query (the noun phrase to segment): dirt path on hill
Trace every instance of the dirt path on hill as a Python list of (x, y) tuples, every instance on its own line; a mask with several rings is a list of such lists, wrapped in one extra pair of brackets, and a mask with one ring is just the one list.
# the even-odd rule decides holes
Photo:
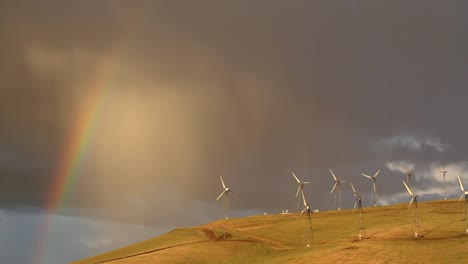
[(291, 249), (291, 247), (286, 246), (279, 242), (274, 240), (249, 234), (235, 230), (227, 228), (224, 226), (219, 226), (219, 227), (227, 232), (235, 234), (240, 236), (245, 237), (254, 242), (255, 242), (267, 245), (277, 250), (284, 250)]
[(112, 259), (102, 261), (93, 263), (96, 264), (107, 263), (124, 259), (140, 256), (156, 252), (160, 251), (177, 247), (183, 246), (200, 243), (204, 243), (211, 242), (211, 240), (203, 240), (201, 241), (197, 241), (179, 244), (165, 247), (155, 249), (137, 253)]
[(269, 246), (274, 249), (281, 250), (289, 249), (290, 248), (274, 241), (240, 232), (226, 228), (220, 227), (223, 230), (229, 233), (233, 233), (246, 238), (247, 239), (222, 239), (217, 236), (213, 230), (208, 228), (203, 228), (199, 230), (209, 239), (173, 245), (155, 249), (137, 253), (112, 259), (96, 262), (94, 264), (108, 263), (120, 260), (136, 257), (153, 253), (173, 248), (196, 244), (200, 243), (217, 242), (221, 243), (238, 242), (256, 243), (263, 244)]

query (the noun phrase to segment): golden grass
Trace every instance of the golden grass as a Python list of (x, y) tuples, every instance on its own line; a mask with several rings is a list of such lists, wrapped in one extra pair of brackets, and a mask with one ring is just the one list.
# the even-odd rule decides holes
[[(358, 241), (353, 240), (356, 234), (355, 221), (357, 214), (348, 210), (323, 212), (312, 215), (313, 239), (310, 249), (303, 246), (303, 234), (307, 221), (305, 216), (298, 220), (296, 215), (280, 215), (254, 216), (242, 218), (216, 221), (199, 227), (176, 229), (159, 237), (93, 257), (74, 262), (76, 264), (110, 263), (115, 264), (176, 263), (315, 263), (461, 263), (468, 262), (468, 236), (465, 232), (465, 222), (463, 221), (462, 206), (453, 200), (419, 203), (420, 227), (416, 228), (410, 224), (410, 211), (405, 204), (384, 207), (364, 208), (363, 213), (365, 232), (365, 239)], [(419, 233), (420, 239), (414, 239), (414, 230)], [(222, 238), (224, 234), (229, 234), (227, 239)]]

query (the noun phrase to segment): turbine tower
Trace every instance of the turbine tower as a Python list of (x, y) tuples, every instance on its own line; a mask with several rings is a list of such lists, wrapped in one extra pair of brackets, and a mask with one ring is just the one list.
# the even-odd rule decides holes
[(443, 187), (444, 193), (443, 191), (444, 196), (444, 200), (447, 200), (447, 195), (446, 180), (446, 173), (449, 172), (444, 169), (446, 168), (442, 168), (440, 171), (442, 175), (443, 179), (444, 189)]
[(352, 188), (355, 199), (355, 201), (353, 209), (353, 214), (357, 206), (359, 214), (356, 215), (355, 224), (356, 231), (355, 233), (354, 240), (362, 240), (363, 234), (365, 238), (365, 230), (363, 218), (362, 209), (362, 202), (363, 198), (355, 189), (352, 183), (350, 183), (350, 184)]
[(307, 220), (306, 227), (305, 225), (303, 236), (302, 243), (304, 246), (304, 241), (308, 249), (310, 246), (310, 244), (313, 239), (313, 234), (311, 218), (311, 213), (310, 206), (308, 205), (303, 192), (302, 193), (301, 191), (304, 208), (299, 215), (297, 219), (300, 219), (302, 215), (306, 212), (307, 214)]
[(376, 184), (376, 179), (378, 175), (380, 172), (380, 170), (379, 170), (372, 176), (370, 176), (365, 174), (361, 174), (361, 175), (370, 179), (373, 181), (373, 188), (371, 192), (371, 198), (370, 203), (374, 202), (374, 207), (377, 206), (378, 196), (377, 197)]
[(333, 193), (336, 188), (336, 190), (334, 198), (333, 207), (335, 207), (336, 201), (338, 197), (338, 206), (337, 210), (341, 210), (341, 195), (340, 184), (345, 182), (346, 181), (338, 180), (337, 178), (334, 174), (332, 170), (330, 168), (330, 171), (335, 182), (335, 183), (330, 193), (331, 194)]
[(413, 171), (411, 170), (407, 170), (406, 173), (406, 185), (409, 187), (411, 187), (411, 180), (413, 175)]
[(223, 197), (222, 214), (225, 219), (228, 219), (230, 211), (229, 208), (229, 199), (228, 194), (233, 191), (231, 191), (230, 188), (226, 187), (222, 177), (220, 176), (221, 183), (224, 190), (222, 192), (217, 198), (216, 200), (218, 200), (222, 197)]
[[(292, 175), (295, 179), (299, 185), (298, 188), (296, 195), (296, 196), (298, 199), (297, 205), (297, 209), (295, 210), (299, 210), (299, 205), (301, 198), (301, 196), (299, 196), (299, 193), (301, 193), (303, 194), (303, 189), (305, 184), (309, 184), (311, 182), (303, 182), (299, 180), (297, 176), (293, 173), (292, 174)], [(302, 194), (302, 199), (304, 199), (304, 194), (303, 196)]]
[(414, 228), (414, 237), (417, 238), (418, 238), (418, 229), (420, 228), (419, 219), (418, 207), (417, 200), (418, 196), (419, 197), (423, 195), (415, 195), (411, 190), (409, 186), (403, 181), (403, 183), (411, 197), (408, 208), (410, 208), (412, 204), (413, 206), (411, 212), (411, 217), (410, 215), (411, 222)]
[(468, 233), (468, 191), (465, 191), (464, 187), (461, 180), (460, 176), (458, 174), (458, 178), (460, 186), (462, 193), (462, 194), (458, 202), (459, 203), (464, 197), (464, 206), (465, 204), (463, 211), (464, 211), (464, 215), (466, 223), (466, 229), (465, 231), (467, 235)]

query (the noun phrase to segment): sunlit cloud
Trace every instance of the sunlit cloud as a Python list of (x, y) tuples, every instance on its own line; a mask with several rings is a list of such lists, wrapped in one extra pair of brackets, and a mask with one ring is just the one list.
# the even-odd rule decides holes
[[(433, 198), (439, 199), (443, 196), (446, 188), (448, 198), (455, 198), (459, 194), (460, 190), (457, 176), (459, 175), (463, 178), (466, 173), (467, 175), (467, 163), (465, 162), (448, 163), (444, 164), (438, 163), (426, 163), (418, 164), (417, 170), (415, 170), (415, 164), (405, 161), (394, 161), (387, 163), (387, 167), (392, 171), (402, 173), (404, 173), (408, 170), (413, 170), (413, 183), (412, 187), (417, 193), (428, 195), (433, 195)], [(402, 200), (399, 197), (403, 195), (398, 193), (381, 197), (381, 202), (388, 205)], [(444, 187), (444, 180), (441, 172), (442, 168), (447, 171), (446, 176), (446, 184)]]
[(407, 161), (393, 161), (387, 163), (387, 166), (391, 171), (398, 172), (406, 173), (409, 170), (414, 170), (415, 165)]

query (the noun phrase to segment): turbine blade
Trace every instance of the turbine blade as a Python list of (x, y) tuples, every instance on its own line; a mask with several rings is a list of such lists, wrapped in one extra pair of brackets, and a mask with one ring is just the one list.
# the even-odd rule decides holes
[(358, 202), (357, 199), (354, 204), (353, 211), (354, 212)]
[(405, 182), (403, 180), (403, 183), (406, 188), (408, 192), (411, 196), (414, 196), (412, 192)]
[(330, 168), (330, 171), (335, 181), (337, 180), (337, 179), (332, 170)]
[(305, 205), (306, 209), (308, 205), (307, 204), (304, 193), (302, 190), (302, 195), (304, 207)]
[(330, 194), (333, 193), (333, 192), (335, 189), (337, 185), (336, 181), (335, 183), (330, 193)]
[(296, 195), (296, 197), (298, 197), (300, 190), (301, 192), (302, 186), (303, 185), (299, 185)]
[(380, 172), (380, 170), (379, 170), (375, 173), (374, 178), (377, 177)]
[(352, 188), (354, 195), (355, 196), (356, 196), (356, 192), (354, 187), (352, 183), (352, 181), (350, 184)]
[(461, 180), (460, 175), (457, 176), (459, 181), (460, 187), (463, 192), (465, 191)]
[(364, 174), (361, 174), (361, 175), (370, 179), (372, 179), (372, 177), (368, 175)]
[(303, 182), (303, 184), (308, 184), (312, 182), (310, 182)]
[(414, 198), (415, 197), (412, 197), (409, 204), (408, 208), (410, 208), (413, 202)]
[(223, 180), (221, 176), (220, 177), (222, 184), (223, 188), (226, 189), (226, 187)]
[(458, 204), (461, 200), (462, 202), (463, 197), (464, 199), (465, 194), (462, 194), (459, 200), (458, 199)]
[(376, 195), (376, 184), (374, 181), (373, 186), (374, 192)]
[(226, 191), (223, 191), (217, 198), (216, 200), (218, 200), (223, 196)]
[(303, 209), (298, 217), (298, 219), (301, 217), (306, 210), (305, 208), (304, 211)]
[(299, 183), (302, 183), (300, 181), (294, 173), (292, 173), (293, 177), (296, 179), (297, 183), (301, 184)]

